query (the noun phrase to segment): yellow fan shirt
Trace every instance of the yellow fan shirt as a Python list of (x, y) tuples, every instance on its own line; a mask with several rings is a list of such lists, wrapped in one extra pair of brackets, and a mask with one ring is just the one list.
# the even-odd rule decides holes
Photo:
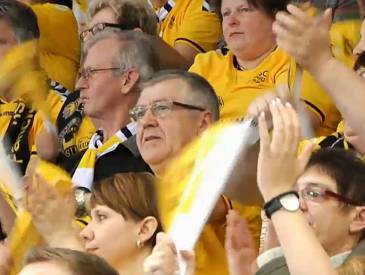
[(199, 0), (174, 0), (175, 5), (168, 14), (159, 24), (160, 35), (162, 39), (172, 47), (180, 43), (189, 45), (199, 52), (206, 52), (217, 48), (217, 44), (222, 34), (220, 21), (217, 15), (205, 8), (207, 5), (207, 1)]
[[(215, 90), (218, 96), (222, 121), (241, 121), (244, 117), (250, 104), (258, 97), (263, 95), (267, 92), (274, 89), (276, 85), (286, 85), (292, 92), (295, 84), (296, 68), (295, 61), (281, 49), (277, 48), (255, 68), (250, 70), (241, 70), (231, 51), (211, 51), (207, 53), (197, 55), (193, 64), (189, 71), (199, 74), (209, 81)], [(332, 100), (307, 71), (304, 71), (302, 80), (301, 93), (301, 99), (305, 102), (308, 109), (321, 121), (322, 125), (317, 131), (317, 135), (325, 135), (333, 132), (341, 118), (339, 113)]]
[(189, 71), (196, 73), (204, 77), (213, 87), (219, 98), (221, 119), (223, 121), (237, 120), (238, 121), (243, 119), (250, 104), (254, 99), (265, 94), (269, 90), (274, 88), (279, 84), (285, 84), (292, 88), (295, 78), (295, 70), (296, 66), (294, 60), (284, 53), (281, 49), (277, 48), (255, 68), (250, 70), (239, 70), (233, 54), (230, 50), (224, 54), (219, 51), (211, 51), (207, 53), (197, 55), (194, 63)]

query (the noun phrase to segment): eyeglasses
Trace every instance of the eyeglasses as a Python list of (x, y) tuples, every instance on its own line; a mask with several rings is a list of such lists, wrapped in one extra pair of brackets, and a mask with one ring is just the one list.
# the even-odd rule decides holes
[(83, 43), (85, 40), (85, 39), (88, 35), (90, 33), (93, 35), (104, 30), (104, 29), (108, 27), (113, 28), (117, 28), (121, 30), (127, 30), (131, 29), (125, 26), (127, 25), (122, 24), (104, 23), (97, 23), (90, 28), (85, 30), (80, 33), (80, 39)]
[(116, 67), (106, 68), (95, 68), (93, 69), (89, 67), (87, 68), (81, 68), (78, 73), (78, 79), (83, 78), (85, 80), (89, 80), (92, 75), (99, 72), (102, 72), (111, 70), (112, 71), (119, 70), (121, 69)]
[(153, 102), (150, 106), (142, 105), (138, 105), (131, 109), (129, 113), (129, 114), (131, 118), (134, 122), (140, 122), (141, 119), (145, 116), (146, 112), (150, 109), (153, 115), (159, 118), (163, 118), (164, 117), (169, 113), (170, 113), (174, 105), (175, 106), (176, 106), (191, 110), (201, 111), (205, 111), (206, 109), (201, 107), (183, 103), (175, 101), (169, 100), (160, 100)]
[(312, 201), (317, 202), (322, 202), (326, 200), (327, 198), (331, 197), (347, 205), (358, 206), (363, 205), (363, 204), (349, 198), (347, 198), (339, 194), (320, 186), (307, 186), (299, 192), (300, 195), (303, 199)]

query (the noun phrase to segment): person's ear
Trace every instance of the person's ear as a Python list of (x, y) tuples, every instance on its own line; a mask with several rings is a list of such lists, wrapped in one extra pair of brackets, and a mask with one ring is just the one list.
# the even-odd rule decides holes
[(130, 70), (128, 70), (121, 75), (121, 93), (126, 95), (126, 94), (130, 93), (137, 84), (137, 83), (139, 79), (139, 74), (136, 70), (132, 69)]
[(208, 110), (202, 112), (202, 118), (199, 123), (198, 128), (198, 132), (197, 134), (199, 135), (209, 128), (215, 121), (212, 112)]
[(137, 243), (138, 241), (143, 244), (149, 241), (153, 236), (155, 234), (158, 227), (158, 222), (156, 218), (152, 216), (149, 216), (145, 218), (140, 222), (139, 223), (139, 230), (137, 239)]
[(350, 227), (349, 229), (351, 233), (358, 233), (364, 230), (365, 228), (365, 206), (359, 206), (355, 208), (355, 213), (350, 225)]
[(136, 28), (134, 28), (133, 31), (142, 32), (144, 31), (140, 28), (138, 27)]

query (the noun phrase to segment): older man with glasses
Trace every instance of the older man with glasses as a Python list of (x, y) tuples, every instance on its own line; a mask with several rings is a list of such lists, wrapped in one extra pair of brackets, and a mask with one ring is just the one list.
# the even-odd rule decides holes
[[(158, 72), (148, 81), (141, 84), (141, 94), (136, 105), (130, 112), (131, 119), (138, 123), (137, 138), (137, 144), (142, 157), (146, 161), (157, 176), (162, 176), (173, 159), (182, 152), (183, 148), (219, 120), (219, 102), (213, 88), (204, 78), (196, 74), (178, 70), (167, 70)], [(247, 219), (252, 233), (258, 235), (260, 224), (259, 207), (243, 206), (230, 201), (227, 197), (222, 195), (214, 210), (209, 222), (205, 227), (196, 247), (197, 264), (196, 274), (217, 274), (221, 275), (228, 274), (228, 271), (224, 255), (224, 226), (228, 209), (235, 208)]]
[[(116, 173), (150, 171), (148, 165), (142, 160), (135, 142), (136, 124), (130, 121), (128, 112), (137, 102), (139, 91), (137, 84), (141, 81), (147, 80), (158, 67), (158, 59), (148, 36), (141, 32), (125, 31), (111, 29), (96, 34), (85, 43), (83, 50), (84, 55), (76, 86), (79, 91), (79, 98), (77, 102), (82, 105), (84, 114), (90, 119), (97, 130), (87, 142), (87, 149), (80, 152), (71, 157), (58, 158), (58, 164), (64, 167), (72, 176), (73, 183), (77, 186), (76, 197), (78, 205), (78, 216), (84, 214), (85, 192), (90, 189), (94, 181), (108, 177)], [(82, 132), (82, 123), (80, 128), (77, 132)]]

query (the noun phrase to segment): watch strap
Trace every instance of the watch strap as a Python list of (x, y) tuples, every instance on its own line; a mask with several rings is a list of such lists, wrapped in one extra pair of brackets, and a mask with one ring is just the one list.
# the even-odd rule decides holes
[(299, 199), (299, 195), (297, 191), (292, 190), (281, 194), (273, 198), (269, 201), (265, 203), (264, 208), (265, 213), (268, 218), (271, 219), (271, 217), (276, 211), (280, 210), (283, 206), (280, 200), (283, 197), (288, 195), (293, 194)]

